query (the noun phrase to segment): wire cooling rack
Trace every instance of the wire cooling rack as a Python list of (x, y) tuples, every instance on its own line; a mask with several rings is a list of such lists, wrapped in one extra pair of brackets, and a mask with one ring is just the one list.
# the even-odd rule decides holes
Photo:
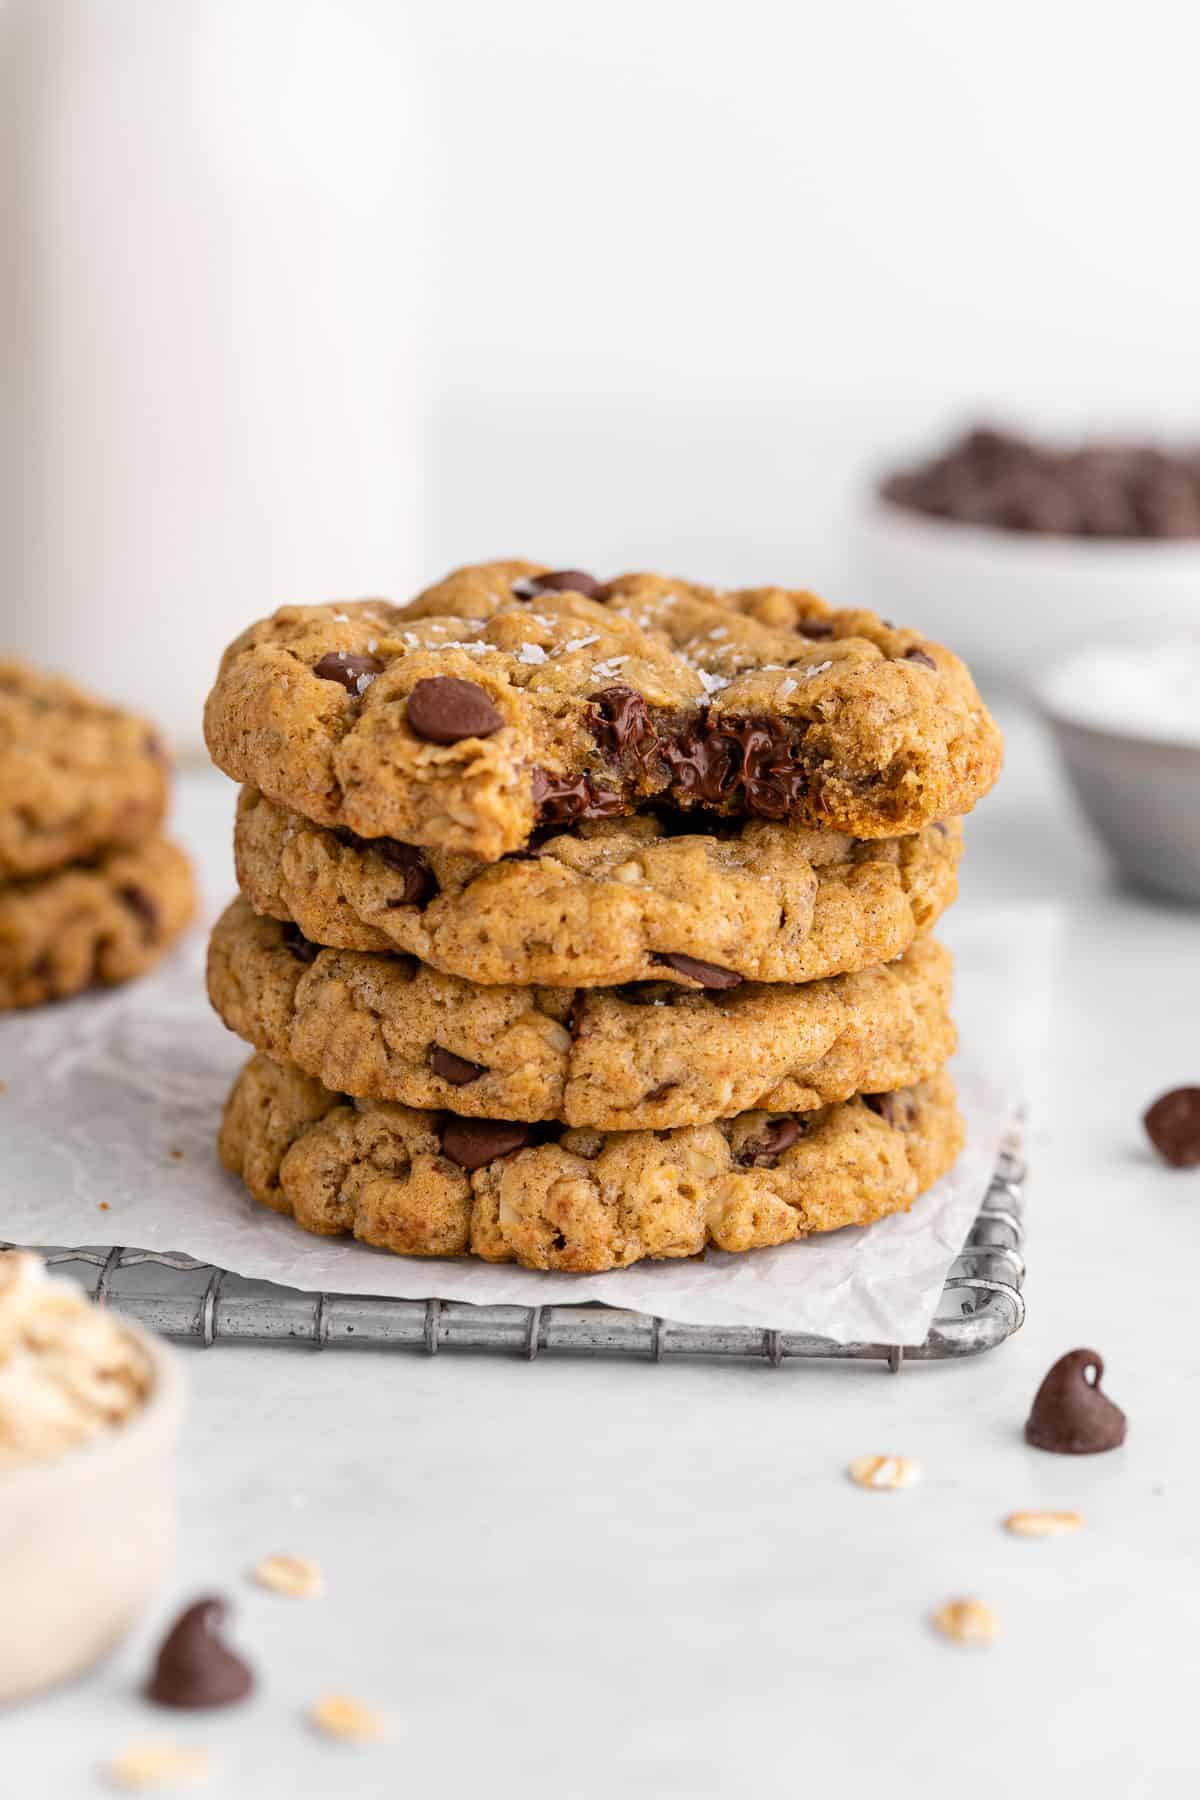
[(683, 1324), (603, 1305), (520, 1307), (313, 1293), (242, 1278), (185, 1255), (120, 1247), (35, 1247), (45, 1260), (77, 1280), (91, 1296), (163, 1335), (202, 1344), (288, 1342), (324, 1349), (353, 1347), (505, 1351), (532, 1360), (542, 1351), (634, 1355), (657, 1361), (669, 1356), (727, 1357), (776, 1364), (806, 1359), (883, 1360), (896, 1372), (906, 1359), (945, 1360), (990, 1351), (1024, 1324), (1023, 1259), (1025, 1165), (1019, 1132), (1013, 1131), (1003, 1145), (991, 1181), (966, 1243), (947, 1276), (937, 1315), (924, 1343), (914, 1346), (835, 1342), (792, 1332)]

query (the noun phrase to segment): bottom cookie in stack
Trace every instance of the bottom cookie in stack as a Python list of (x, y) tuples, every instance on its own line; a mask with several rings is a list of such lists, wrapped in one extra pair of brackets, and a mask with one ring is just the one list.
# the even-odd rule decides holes
[(964, 1138), (952, 1082), (945, 1070), (915, 1085), (792, 1113), (749, 1111), (711, 1123), (664, 1130), (612, 1131), (475, 1118), (339, 1094), (298, 1070), (257, 1053), (239, 1074), (226, 1106), (220, 1137), (220, 1156), (258, 1201), (321, 1236), (345, 1233), (395, 1253), (420, 1256), (475, 1255), (489, 1261), (574, 1272), (606, 1271), (651, 1258), (695, 1256), (709, 1246), (731, 1253), (766, 1247), (903, 1211), (954, 1164)]

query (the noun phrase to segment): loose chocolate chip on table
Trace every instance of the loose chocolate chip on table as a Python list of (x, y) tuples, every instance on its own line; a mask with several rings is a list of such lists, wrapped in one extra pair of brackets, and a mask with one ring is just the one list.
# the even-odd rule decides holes
[(924, 651), (919, 648), (914, 647), (906, 651), (904, 659), (921, 665), (936, 670), (937, 666), (935, 660)]
[(468, 1171), (473, 1171), (524, 1146), (530, 1139), (530, 1128), (525, 1124), (451, 1116), (446, 1118), (442, 1130), (442, 1151), (446, 1157)]
[(1032, 1446), (1055, 1453), (1075, 1455), (1103, 1452), (1117, 1447), (1126, 1439), (1126, 1415), (1099, 1388), (1104, 1367), (1102, 1358), (1093, 1350), (1080, 1348), (1068, 1353), (1053, 1365), (1038, 1390), (1025, 1430), (1026, 1441)]
[(361, 681), (364, 676), (374, 677), (383, 671), (384, 665), (378, 658), (368, 654), (356, 654), (340, 650), (327, 653), (313, 667), (313, 674), (321, 679), (339, 682), (348, 692), (357, 696), (361, 694), (369, 683)]
[(803, 1134), (805, 1127), (795, 1118), (785, 1117), (769, 1121), (760, 1136), (744, 1144), (738, 1160), (744, 1165), (759, 1166), (770, 1166), (781, 1153), (796, 1143)]
[(732, 970), (679, 953), (657, 953), (652, 957), (655, 962), (668, 966), (686, 978), (707, 989), (729, 989), (741, 984), (743, 977)]
[(580, 570), (564, 569), (545, 573), (539, 576), (521, 578), (513, 583), (513, 591), (518, 598), (527, 599), (541, 592), (563, 591), (576, 592), (588, 597), (595, 597), (600, 594), (602, 584), (589, 574)]
[(146, 1691), (147, 1697), (157, 1704), (179, 1708), (208, 1708), (229, 1705), (248, 1696), (255, 1686), (252, 1671), (217, 1635), (227, 1613), (224, 1600), (208, 1596), (189, 1607), (181, 1614), (161, 1645)]
[(307, 939), (294, 922), (289, 921), (282, 926), (282, 938), (284, 945), (298, 961), (309, 964), (315, 961), (320, 952), (320, 946)]
[(426, 740), (446, 746), (468, 738), (487, 738), (503, 726), (503, 716), (482, 688), (475, 683), (458, 677), (438, 676), (419, 680), (409, 694), (407, 704), (407, 721), (414, 733)]
[(143, 889), (135, 884), (130, 884), (119, 888), (119, 898), (140, 921), (147, 937), (152, 937), (158, 926), (160, 914), (157, 902)]
[(1149, 1108), (1143, 1116), (1144, 1127), (1154, 1147), (1168, 1164), (1179, 1169), (1200, 1166), (1200, 1087), (1180, 1087), (1163, 1094)]
[(461, 1057), (436, 1044), (430, 1049), (430, 1067), (435, 1074), (456, 1086), (466, 1086), (488, 1072), (487, 1067)]

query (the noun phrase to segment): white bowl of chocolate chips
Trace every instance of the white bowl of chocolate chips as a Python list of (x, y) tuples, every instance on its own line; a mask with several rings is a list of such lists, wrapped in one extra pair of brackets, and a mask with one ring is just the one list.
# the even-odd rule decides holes
[(903, 619), (960, 653), (986, 687), (1037, 675), (1053, 660), (1085, 641), (1134, 630), (1141, 638), (1200, 627), (1200, 449), (1170, 450), (1144, 445), (1095, 443), (1059, 448), (986, 427), (968, 432), (942, 454), (884, 478), (865, 504), (859, 535), (859, 593), (881, 614)]

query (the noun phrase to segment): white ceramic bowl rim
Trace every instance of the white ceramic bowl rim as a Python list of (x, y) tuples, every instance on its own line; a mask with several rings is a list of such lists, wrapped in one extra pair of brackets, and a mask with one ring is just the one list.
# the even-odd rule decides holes
[(41, 1459), (0, 1472), (0, 1509), (6, 1497), (19, 1493), (23, 1500), (40, 1489), (51, 1490), (65, 1482), (75, 1485), (88, 1479), (91, 1473), (139, 1456), (145, 1440), (173, 1428), (182, 1407), (182, 1381), (175, 1352), (160, 1338), (122, 1317), (119, 1325), (142, 1347), (153, 1368), (153, 1383), (145, 1400), (128, 1419), (53, 1457)]

